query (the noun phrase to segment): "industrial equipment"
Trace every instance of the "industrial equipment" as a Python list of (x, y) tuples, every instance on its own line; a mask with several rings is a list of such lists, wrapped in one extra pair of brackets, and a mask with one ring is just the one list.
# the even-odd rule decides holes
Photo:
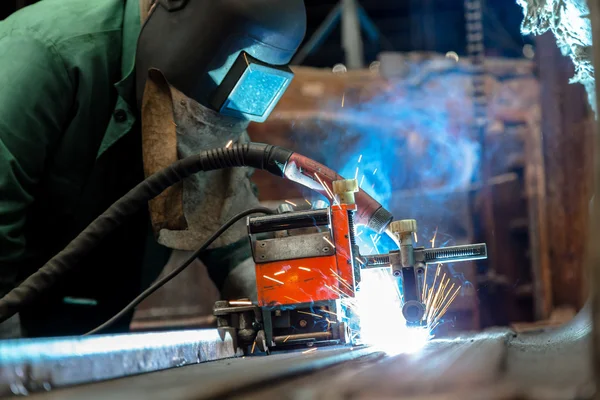
[(389, 231), (400, 243), (399, 249), (386, 254), (362, 256), (356, 243), (354, 216), (356, 209), (354, 193), (358, 191), (357, 181), (353, 179), (333, 181), (333, 205), (320, 209), (318, 204), (308, 211), (294, 211), (289, 207), (280, 207), (279, 214), (247, 218), (247, 226), (256, 267), (257, 303), (246, 300), (220, 301), (215, 304), (214, 311), (222, 338), (229, 333), (238, 347), (253, 353), (256, 348), (265, 352), (299, 346), (356, 343), (360, 338), (360, 320), (343, 301), (354, 297), (360, 289), (361, 269), (390, 268), (404, 294), (402, 313), (408, 326), (427, 328), (424, 293), (426, 265), (482, 259), (487, 257), (486, 244), (479, 244), (426, 249), (414, 247), (412, 238), (417, 229), (416, 220), (403, 220), (392, 222)]

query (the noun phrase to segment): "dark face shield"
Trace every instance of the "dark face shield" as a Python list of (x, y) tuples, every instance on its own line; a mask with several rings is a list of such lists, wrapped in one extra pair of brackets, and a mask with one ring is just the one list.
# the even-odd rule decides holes
[(171, 85), (199, 103), (223, 114), (246, 120), (261, 122), (265, 121), (293, 79), (293, 73), (287, 66), (303, 40), (306, 26), (306, 16), (303, 0), (159, 0), (142, 29), (138, 43), (136, 58), (136, 85), (138, 104), (140, 106), (148, 70), (152, 68), (160, 69)]

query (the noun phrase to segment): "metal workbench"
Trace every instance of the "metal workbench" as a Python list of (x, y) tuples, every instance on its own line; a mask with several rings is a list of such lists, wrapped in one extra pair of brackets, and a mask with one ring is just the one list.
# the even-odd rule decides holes
[[(134, 376), (65, 388), (57, 388), (59, 380), (43, 386), (43, 380), (37, 380), (37, 394), (31, 396), (36, 399), (93, 399), (116, 398), (139, 399), (204, 399), (208, 398), (291, 399), (390, 399), (580, 399), (591, 398), (594, 388), (592, 371), (590, 366), (591, 330), (589, 310), (585, 308), (570, 324), (558, 329), (521, 334), (503, 328), (449, 339), (432, 340), (422, 349), (411, 354), (386, 355), (370, 347), (321, 348), (308, 353), (301, 351), (261, 356), (239, 357), (210, 361), (222, 356), (229, 357), (235, 355), (228, 339), (219, 346), (220, 338), (214, 336), (215, 331), (190, 331), (140, 335), (128, 335), (130, 344), (136, 342), (126, 357), (123, 348), (110, 357), (110, 347), (115, 351), (123, 344), (123, 335), (84, 339), (64, 352), (72, 358), (54, 365), (50, 377), (66, 382), (76, 375), (81, 379), (70, 383), (82, 383), (83, 371), (102, 372), (87, 376), (97, 379), (101, 376), (111, 378), (105, 371), (113, 370), (112, 376), (138, 374)], [(21, 365), (21, 375), (33, 372), (40, 378), (46, 364), (40, 361), (37, 369), (33, 363)], [(5, 388), (11, 370), (25, 359), (16, 357), (11, 368), (3, 363), (1, 378)], [(160, 340), (172, 340), (157, 346), (141, 346), (144, 340)], [(23, 388), (27, 381), (31, 390), (36, 379), (21, 380)], [(168, 370), (139, 374), (162, 366)], [(72, 365), (85, 366), (74, 375)], [(193, 359), (195, 350), (200, 350), (201, 357)], [(77, 364), (78, 356), (88, 361)], [(189, 341), (190, 335), (203, 340)], [(122, 365), (131, 367), (128, 371), (120, 369)], [(5, 348), (0, 347), (0, 354), (4, 355)]]

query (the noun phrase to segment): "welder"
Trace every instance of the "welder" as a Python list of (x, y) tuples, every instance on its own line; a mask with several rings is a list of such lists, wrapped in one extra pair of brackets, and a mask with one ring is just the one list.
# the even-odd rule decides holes
[[(204, 149), (249, 141), (245, 129), (249, 121), (263, 122), (293, 77), (287, 65), (304, 37), (306, 20), (303, 0), (43, 0), (0, 22), (0, 248), (0, 297), (9, 291), (67, 245), (83, 228), (148, 174), (162, 165), (166, 144), (174, 144), (172, 154), (183, 157)], [(86, 266), (67, 276), (19, 314), (20, 321), (13, 318), (0, 326), (6, 338), (16, 326), (23, 336), (47, 336), (77, 334), (90, 330), (116, 313), (159, 273), (174, 251), (194, 251), (207, 235), (232, 215), (258, 202), (247, 168), (211, 172), (185, 182), (160, 203), (139, 213), (102, 242), (82, 263)], [(200, 256), (218, 287), (223, 288), (233, 276), (246, 276), (254, 271), (243, 225), (227, 234)], [(121, 319), (111, 331), (127, 331), (131, 317)], [(165, 108), (172, 132), (168, 137), (160, 117)], [(165, 215), (180, 207), (177, 218)], [(254, 288), (253, 276), (247, 287)]]

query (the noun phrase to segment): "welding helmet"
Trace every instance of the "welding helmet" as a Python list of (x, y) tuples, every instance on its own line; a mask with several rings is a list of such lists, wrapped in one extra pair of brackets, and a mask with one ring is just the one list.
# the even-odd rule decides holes
[(161, 71), (172, 86), (202, 105), (224, 114), (251, 121), (262, 122), (266, 119), (291, 82), (293, 75), (288, 64), (302, 42), (306, 27), (306, 14), (303, 0), (156, 0), (143, 26), (138, 40), (136, 58), (136, 89), (138, 108), (140, 104), (149, 69), (154, 68)]

